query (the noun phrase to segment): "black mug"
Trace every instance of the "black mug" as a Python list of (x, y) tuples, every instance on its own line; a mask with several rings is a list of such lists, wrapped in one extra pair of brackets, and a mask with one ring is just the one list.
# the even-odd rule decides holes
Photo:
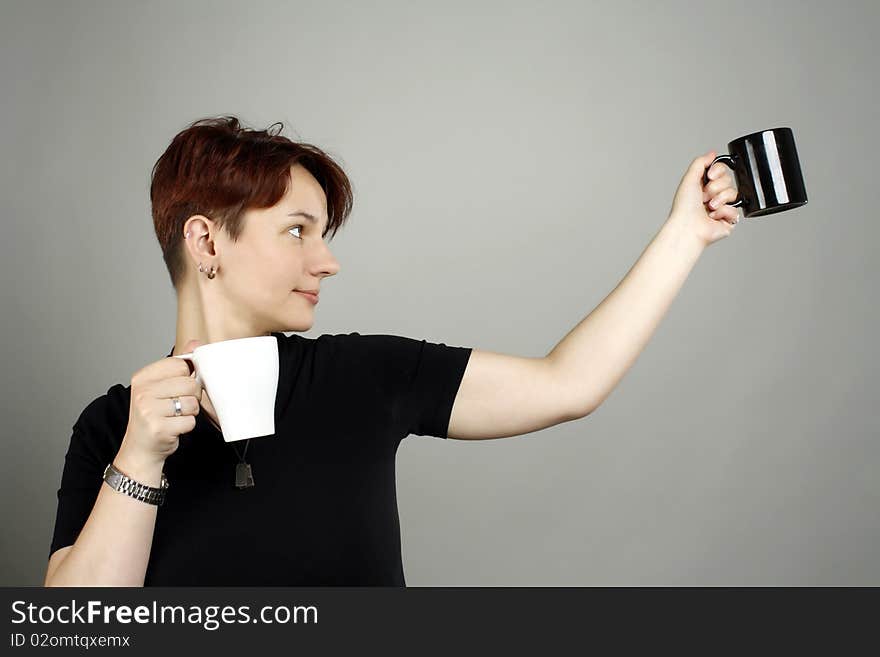
[[(728, 144), (729, 154), (717, 155), (712, 163), (721, 162), (729, 167), (733, 172), (738, 192), (736, 200), (725, 204), (734, 207), (741, 207), (745, 217), (755, 217), (792, 209), (806, 204), (808, 200), (792, 130), (786, 126), (752, 133), (738, 138)], [(708, 184), (708, 166), (703, 175), (703, 185)]]

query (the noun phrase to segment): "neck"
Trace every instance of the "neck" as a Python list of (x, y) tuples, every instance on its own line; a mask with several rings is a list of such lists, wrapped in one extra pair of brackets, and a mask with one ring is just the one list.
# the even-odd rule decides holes
[(240, 312), (217, 290), (217, 286), (210, 287), (218, 281), (210, 281), (200, 287), (196, 282), (190, 281), (178, 292), (176, 332), (175, 346), (172, 355), (187, 353), (186, 346), (192, 340), (198, 340), (202, 345), (226, 340), (264, 335), (269, 336), (271, 332), (260, 328), (247, 318), (242, 318)]

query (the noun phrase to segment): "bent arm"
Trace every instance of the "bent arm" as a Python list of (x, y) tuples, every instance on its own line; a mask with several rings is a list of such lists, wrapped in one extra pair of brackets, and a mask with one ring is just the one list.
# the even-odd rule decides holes
[[(143, 586), (152, 544), (158, 507), (114, 490), (103, 482), (93, 508), (75, 543), (58, 564), (48, 569), (44, 586)], [(125, 453), (125, 440), (113, 462), (117, 468), (137, 481), (153, 487), (159, 487), (163, 464), (141, 464)]]

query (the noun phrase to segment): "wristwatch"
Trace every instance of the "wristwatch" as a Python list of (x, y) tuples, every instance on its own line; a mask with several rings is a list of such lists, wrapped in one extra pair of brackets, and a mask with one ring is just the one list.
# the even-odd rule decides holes
[(102, 479), (109, 484), (111, 488), (141, 501), (151, 504), (161, 506), (165, 500), (166, 490), (171, 486), (163, 471), (161, 475), (159, 488), (151, 487), (136, 481), (118, 470), (111, 461), (106, 467)]

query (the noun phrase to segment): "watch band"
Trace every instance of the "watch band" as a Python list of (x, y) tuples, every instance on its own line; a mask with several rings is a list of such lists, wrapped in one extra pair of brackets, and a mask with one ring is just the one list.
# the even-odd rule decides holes
[(102, 479), (115, 490), (147, 503), (160, 506), (164, 503), (166, 492), (170, 485), (163, 471), (161, 475), (159, 488), (148, 486), (129, 477), (117, 469), (111, 461), (106, 467)]

